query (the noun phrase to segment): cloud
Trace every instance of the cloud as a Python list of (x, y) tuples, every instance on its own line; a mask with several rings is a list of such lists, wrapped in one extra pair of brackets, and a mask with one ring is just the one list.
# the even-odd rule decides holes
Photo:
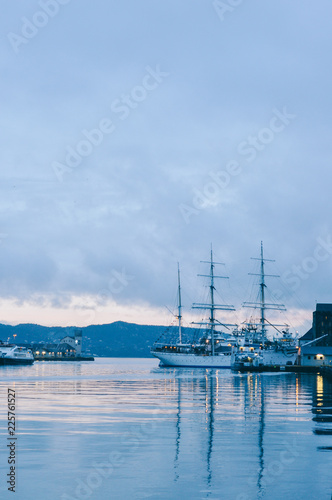
[[(207, 258), (211, 241), (220, 259), (229, 264), (234, 280), (246, 288), (246, 274), (250, 269), (250, 257), (258, 254), (260, 241), (264, 240), (267, 256), (277, 259), (281, 275), (311, 256), (319, 239), (331, 235), (330, 212), (330, 79), (330, 2), (322, 1), (318, 7), (308, 2), (306, 8), (283, 1), (277, 3), (244, 2), (221, 23), (212, 3), (170, 2), (163, 4), (148, 1), (138, 4), (129, 0), (121, 4), (105, 3), (93, 6), (88, 2), (69, 2), (16, 54), (7, 38), (8, 32), (21, 33), (23, 16), (31, 20), (40, 6), (18, 2), (6, 5), (6, 14), (0, 22), (2, 66), (1, 95), (5, 97), (2, 104), (0, 145), (2, 154), (0, 197), (0, 233), (7, 235), (1, 239), (0, 252), (3, 264), (0, 292), (3, 298), (28, 302), (33, 295), (71, 304), (71, 297), (101, 297), (116, 274), (124, 271), (135, 278), (113, 299), (119, 308), (144, 306), (147, 320), (170, 300), (176, 277), (176, 261), (181, 261), (187, 278), (197, 272), (199, 260)], [(290, 308), (313, 310), (315, 300), (331, 302), (328, 284), (331, 278), (332, 263), (329, 258), (287, 295)], [(86, 131), (96, 130), (103, 118), (111, 120), (115, 128), (59, 181), (52, 167), (55, 161), (64, 163), (69, 148), (77, 148)], [(239, 145), (269, 126), (274, 109), (285, 108), (297, 117), (249, 160), (239, 153)], [(169, 75), (130, 108), (124, 120), (114, 109), (114, 102), (138, 93), (148, 68), (158, 68)], [(198, 209), (192, 202), (211, 180), (211, 173), (224, 172), (230, 161), (238, 162), (242, 170)], [(187, 224), (179, 208), (181, 204), (195, 208)]]

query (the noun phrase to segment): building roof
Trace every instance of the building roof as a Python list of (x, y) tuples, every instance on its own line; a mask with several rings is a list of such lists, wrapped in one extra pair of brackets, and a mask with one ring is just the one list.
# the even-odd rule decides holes
[(318, 303), (320, 304), (316, 304), (316, 311), (319, 312), (332, 312), (332, 304), (328, 304)]
[(58, 351), (74, 350), (75, 352), (75, 348), (73, 346), (66, 343), (61, 343), (58, 347)]
[(314, 339), (314, 333), (313, 328), (310, 328), (303, 336), (299, 338), (299, 341), (309, 341)]
[(301, 347), (301, 354), (304, 355), (315, 355), (319, 354), (326, 355), (331, 355), (332, 357), (332, 346), (303, 346), (305, 347)]
[(59, 352), (60, 352), (68, 350), (76, 350), (73, 346), (66, 343), (62, 343), (60, 344), (35, 344), (31, 345), (31, 347), (34, 351), (38, 350), (38, 351)]

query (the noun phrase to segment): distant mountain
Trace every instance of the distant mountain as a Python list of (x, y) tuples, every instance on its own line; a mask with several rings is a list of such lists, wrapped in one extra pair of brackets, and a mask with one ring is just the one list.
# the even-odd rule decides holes
[[(144, 325), (135, 324), (118, 321), (110, 324), (100, 325), (92, 325), (87, 327), (81, 328), (83, 335), (83, 350), (90, 351), (93, 355), (108, 357), (151, 357), (150, 352), (150, 346), (167, 330), (174, 330), (176, 333), (176, 327), (171, 327)], [(76, 327), (46, 327), (34, 324), (22, 324), (15, 326), (0, 324), (0, 339), (4, 341), (8, 340), (20, 344), (42, 342), (50, 342), (54, 343), (61, 339), (67, 335), (73, 335)]]

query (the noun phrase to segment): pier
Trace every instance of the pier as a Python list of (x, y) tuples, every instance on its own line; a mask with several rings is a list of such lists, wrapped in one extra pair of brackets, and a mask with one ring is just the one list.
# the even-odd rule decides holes
[(36, 355), (34, 354), (35, 361), (56, 361), (65, 362), (90, 361), (94, 361), (94, 357), (92, 356), (54, 356)]
[(232, 372), (242, 372), (240, 373), (249, 372), (281, 372), (304, 373), (319, 373), (327, 377), (332, 379), (332, 367), (326, 366), (312, 366), (290, 365), (264, 365), (262, 366), (250, 366), (246, 367), (232, 368)]

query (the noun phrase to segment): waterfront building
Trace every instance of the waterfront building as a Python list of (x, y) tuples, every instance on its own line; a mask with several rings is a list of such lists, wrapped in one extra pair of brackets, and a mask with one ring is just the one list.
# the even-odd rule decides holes
[(35, 359), (48, 359), (52, 358), (75, 357), (76, 355), (75, 349), (70, 345), (66, 343), (62, 342), (57, 344), (48, 343), (44, 343), (32, 344), (30, 347), (34, 355)]
[(60, 344), (67, 344), (72, 347), (75, 351), (76, 355), (79, 356), (82, 354), (82, 330), (77, 329), (76, 331), (75, 329), (74, 337), (72, 336), (68, 336), (68, 335), (61, 339)]
[(43, 343), (33, 344), (30, 346), (33, 352), (35, 359), (39, 359), (70, 358), (76, 357), (78, 358), (82, 356), (82, 330), (75, 330), (74, 336), (67, 335), (63, 338), (57, 343)]
[(312, 326), (305, 335), (299, 339), (300, 347), (300, 351), (301, 365), (306, 366), (332, 366), (332, 304), (324, 304), (320, 303), (316, 305), (316, 309), (313, 313), (313, 319)]
[(303, 345), (310, 341), (314, 341), (316, 339), (320, 339), (312, 343), (316, 346), (332, 346), (332, 304), (326, 304), (318, 303), (316, 305), (316, 309), (313, 313), (313, 321), (312, 326), (308, 332), (303, 336), (299, 339), (300, 345)]
[(332, 346), (315, 346), (309, 345), (304, 347), (301, 347), (300, 351), (301, 363), (302, 366), (332, 366)]

